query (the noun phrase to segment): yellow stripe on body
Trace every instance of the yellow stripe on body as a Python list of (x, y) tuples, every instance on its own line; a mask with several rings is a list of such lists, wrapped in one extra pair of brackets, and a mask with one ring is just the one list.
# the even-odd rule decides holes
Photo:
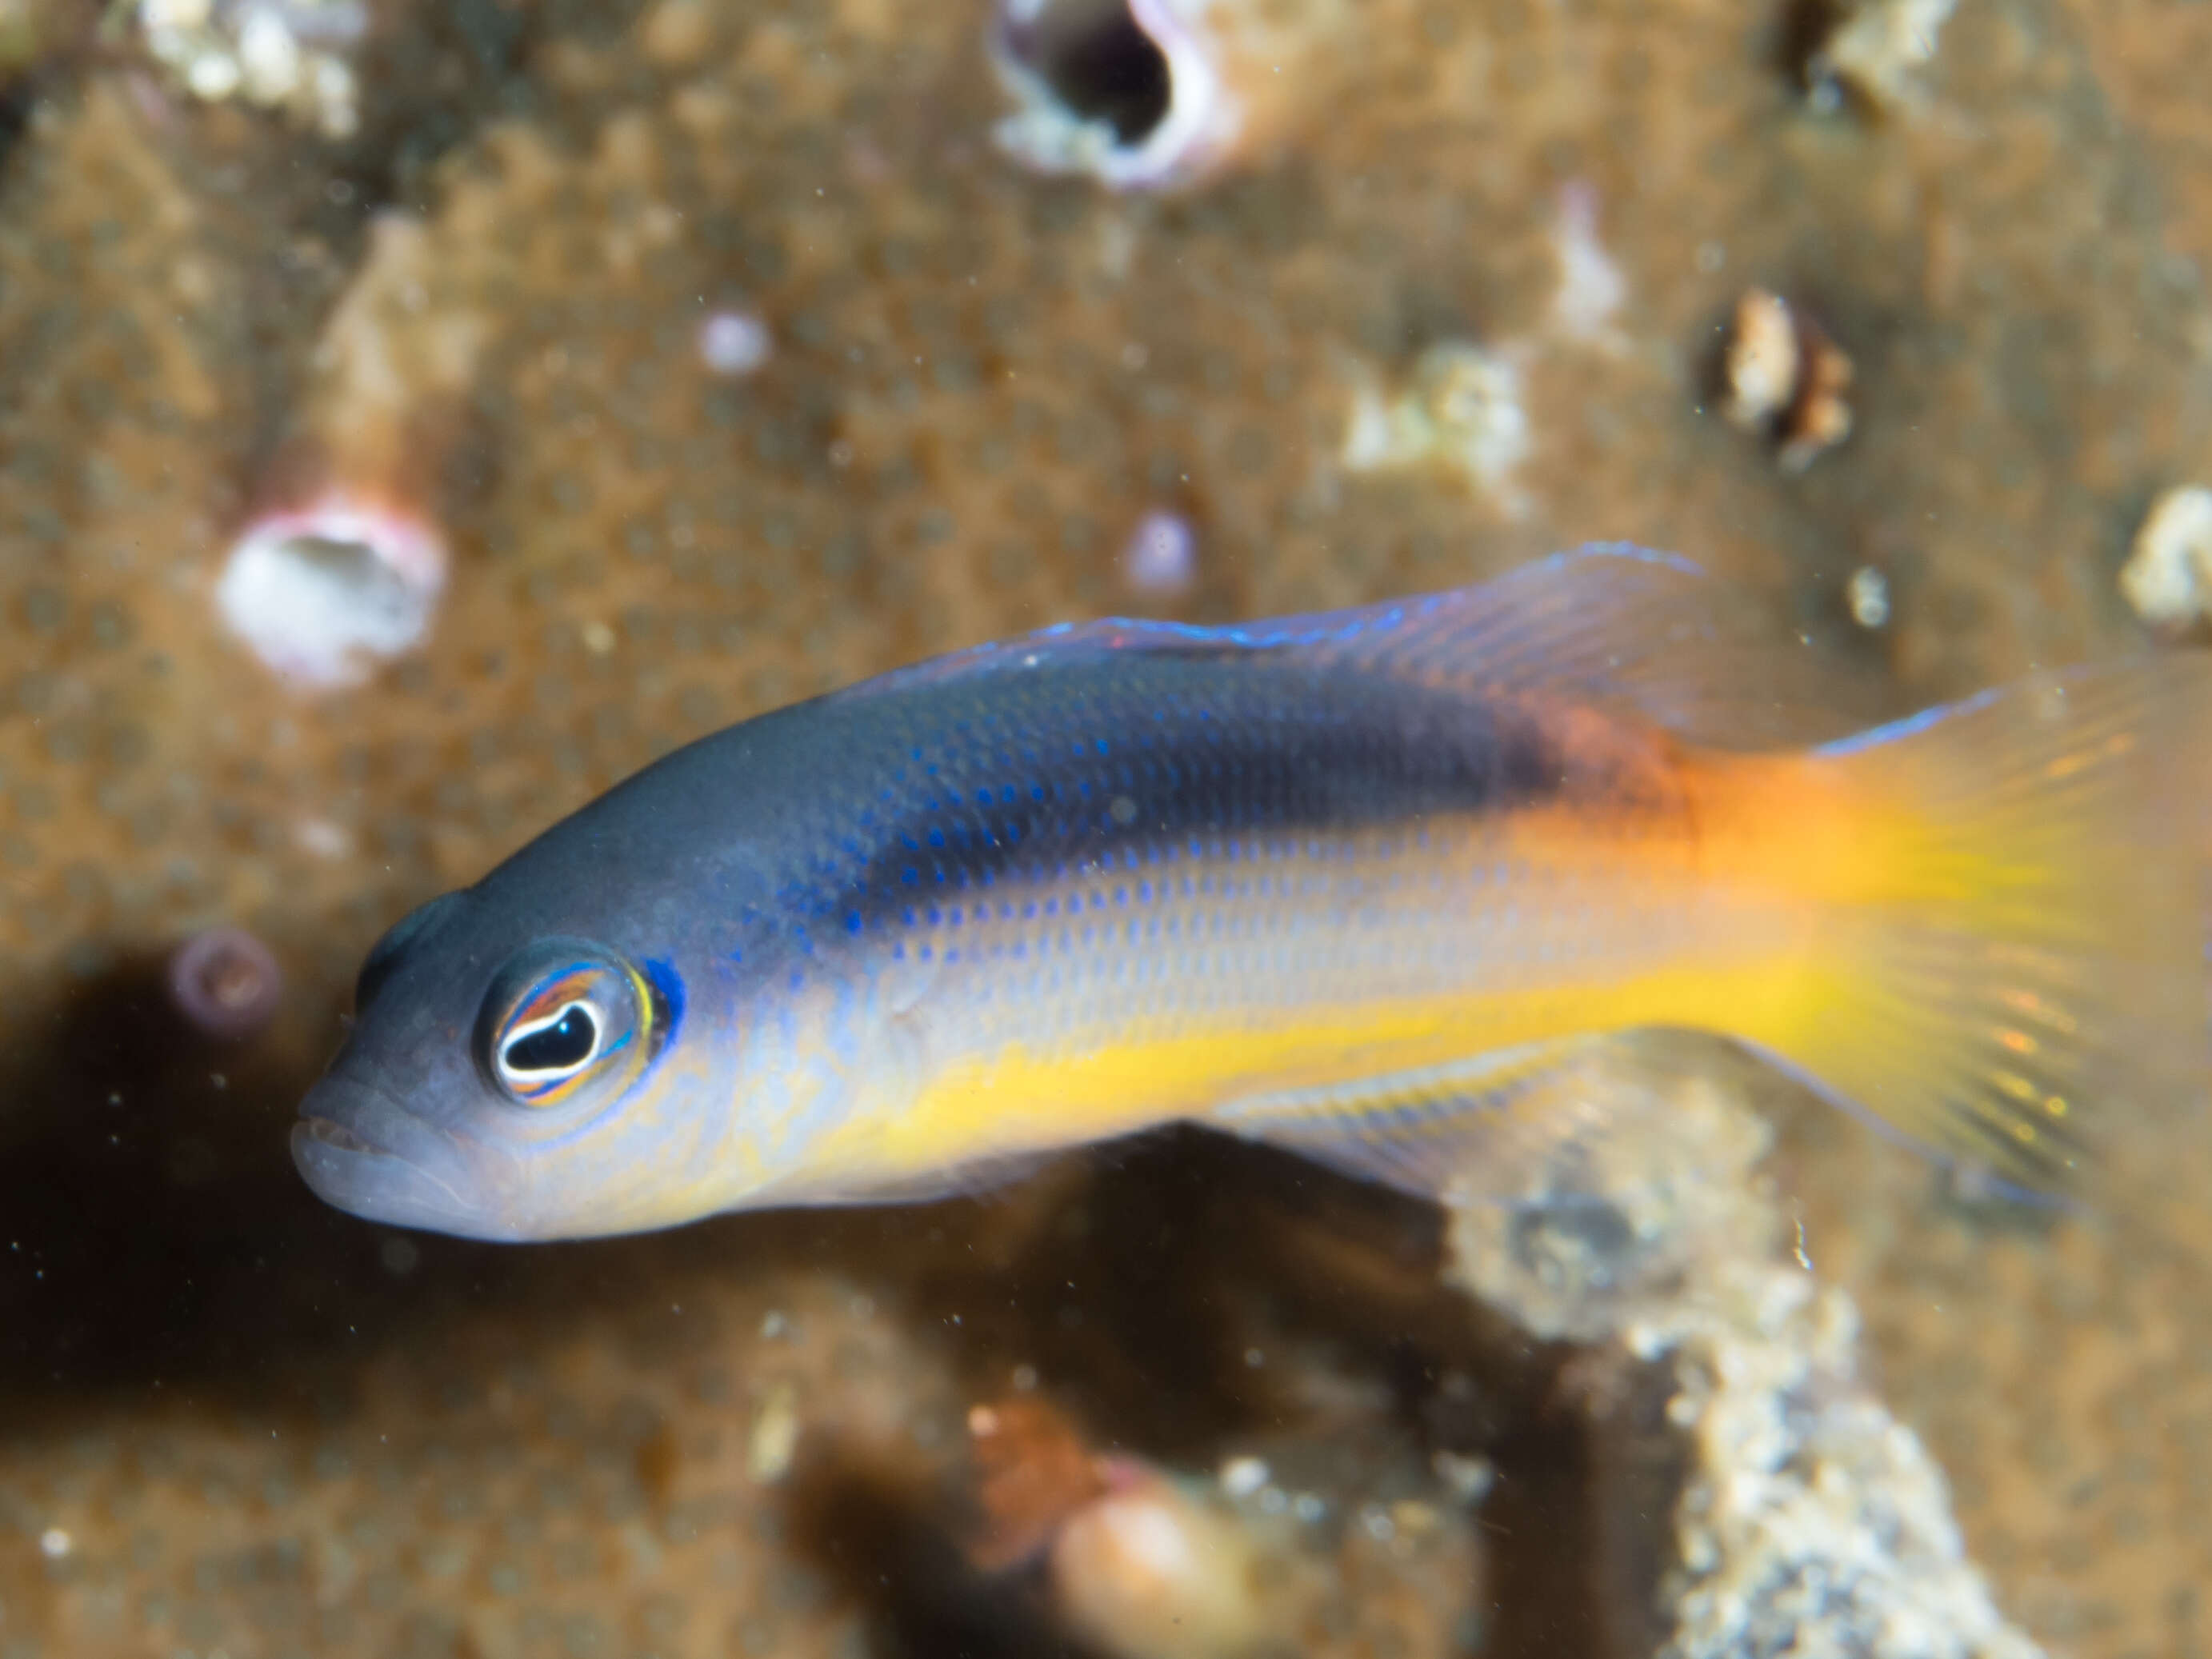
[(1785, 960), (1703, 969), (1688, 966), (1611, 986), (1558, 987), (1541, 991), (1380, 1005), (1346, 1011), (1339, 1018), (1268, 1028), (1219, 1025), (1080, 1054), (1042, 1053), (1018, 1042), (951, 1066), (902, 1111), (870, 1127), (870, 1162), (897, 1172), (919, 1172), (979, 1155), (1030, 1151), (1111, 1138), (1182, 1117), (1202, 1117), (1208, 1109), (1240, 1097), (1380, 1079), (1550, 1038), (1653, 1026), (1692, 1026), (1748, 1036), (1788, 1021), (1802, 994)]

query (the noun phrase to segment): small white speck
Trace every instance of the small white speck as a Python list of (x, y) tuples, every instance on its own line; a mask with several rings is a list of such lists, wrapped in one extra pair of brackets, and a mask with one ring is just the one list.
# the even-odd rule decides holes
[(1170, 512), (1155, 511), (1145, 514), (1132, 533), (1121, 557), (1122, 574), (1132, 588), (1145, 593), (1164, 595), (1178, 593), (1188, 588), (1195, 580), (1197, 550), (1195, 532), (1188, 520)]
[(1232, 1458), (1224, 1462), (1219, 1471), (1218, 1479), (1222, 1492), (1231, 1498), (1243, 1499), (1257, 1493), (1267, 1482), (1270, 1472), (1267, 1463), (1255, 1456), (1245, 1455)]
[(698, 350), (703, 364), (714, 374), (733, 378), (751, 374), (765, 364), (773, 355), (773, 337), (765, 321), (743, 312), (719, 311), (709, 314), (702, 322), (698, 331)]
[(248, 13), (239, 32), (237, 47), (239, 64), (248, 95), (258, 103), (277, 103), (289, 97), (300, 84), (301, 66), (300, 49), (282, 16), (271, 10), (256, 8)]
[(68, 1556), (74, 1549), (74, 1541), (70, 1534), (61, 1527), (47, 1528), (40, 1535), (40, 1545), (41, 1552), (49, 1560), (58, 1560)]
[(210, 50), (193, 57), (185, 72), (186, 85), (197, 97), (210, 101), (219, 101), (228, 97), (237, 88), (240, 78), (239, 64), (228, 53)]
[(1244, 1352), (1243, 1359), (1248, 1368), (1255, 1369), (1261, 1368), (1265, 1363), (1264, 1352), (1259, 1347), (1249, 1347)]
[(307, 817), (296, 822), (295, 828), (295, 840), (301, 850), (319, 858), (331, 860), (342, 860), (354, 851), (354, 838), (345, 828), (328, 819), (319, 817)]
[(773, 1340), (783, 1338), (790, 1328), (787, 1316), (780, 1310), (771, 1310), (764, 1316), (760, 1327), (760, 1335), (763, 1340)]
[(1326, 1515), (1326, 1504), (1318, 1495), (1308, 1492), (1297, 1495), (1291, 1501), (1291, 1509), (1293, 1517), (1302, 1522), (1311, 1524), (1319, 1522)]
[(746, 1471), (757, 1485), (775, 1485), (791, 1468), (801, 1431), (798, 1388), (787, 1380), (771, 1385), (757, 1413), (747, 1443)]
[(142, 22), (149, 30), (183, 32), (201, 28), (206, 25), (211, 11), (212, 0), (142, 0), (140, 13)]
[(1431, 1457), (1431, 1470), (1458, 1502), (1470, 1505), (1480, 1503), (1496, 1484), (1496, 1468), (1486, 1459), (1465, 1456), (1445, 1450), (1437, 1450)]
[(1860, 568), (1850, 579), (1846, 597), (1852, 617), (1859, 625), (1870, 630), (1883, 628), (1891, 617), (1891, 599), (1885, 574), (1872, 566)]

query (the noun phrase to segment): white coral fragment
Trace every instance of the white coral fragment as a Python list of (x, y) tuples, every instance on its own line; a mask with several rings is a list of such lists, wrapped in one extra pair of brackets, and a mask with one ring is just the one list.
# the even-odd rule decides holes
[(216, 103), (237, 96), (258, 107), (283, 112), (332, 140), (350, 137), (358, 127), (357, 78), (343, 54), (367, 33), (368, 16), (360, 0), (139, 0), (136, 18), (148, 52), (173, 74), (196, 99)]
[(1370, 382), (1357, 389), (1342, 449), (1342, 463), (1352, 472), (1390, 471), (1440, 466), (1455, 473), (1516, 514), (1524, 503), (1511, 481), (1532, 448), (1521, 367), (1510, 356), (1461, 342), (1444, 342), (1424, 350), (1401, 386), (1388, 389)]
[(1817, 101), (1832, 102), (1844, 88), (1879, 108), (1901, 108), (1913, 102), (1918, 73), (1935, 58), (1942, 27), (1954, 8), (1955, 0), (1841, 0), (1832, 8), (1830, 28), (1808, 63), (1808, 81)]
[(1560, 335), (1568, 339), (1615, 348), (1621, 343), (1613, 319), (1626, 295), (1626, 279), (1604, 248), (1598, 230), (1598, 196), (1594, 187), (1580, 181), (1562, 190), (1552, 240), (1559, 267), (1559, 285), (1554, 295), (1551, 319)]
[(2133, 541), (2130, 556), (2119, 576), (2123, 595), (2144, 622), (2158, 626), (2184, 627), (2204, 618), (2212, 609), (2212, 489), (2187, 485), (2168, 490), (2156, 501)]

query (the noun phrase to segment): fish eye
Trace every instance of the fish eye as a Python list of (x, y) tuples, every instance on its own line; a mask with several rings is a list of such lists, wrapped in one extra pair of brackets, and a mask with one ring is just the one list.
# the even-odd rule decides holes
[(649, 981), (617, 955), (584, 941), (556, 939), (539, 942), (518, 953), (495, 976), (484, 1002), (477, 1035), (479, 1066), (500, 1094), (514, 1105), (540, 1109), (568, 1103), (584, 1092), (598, 1097), (628, 1083), (650, 1058), (662, 1026), (656, 996)]
[(501, 1071), (511, 1077), (532, 1078), (563, 1076), (582, 1069), (598, 1054), (599, 1024), (586, 1003), (570, 1002), (548, 1020), (520, 1027), (506, 1041), (498, 1059)]

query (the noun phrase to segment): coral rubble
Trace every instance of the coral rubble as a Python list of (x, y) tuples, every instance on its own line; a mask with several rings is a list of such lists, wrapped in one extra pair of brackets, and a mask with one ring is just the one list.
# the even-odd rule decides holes
[(1850, 434), (1851, 413), (1846, 397), (1854, 373), (1850, 360), (1812, 319), (1775, 294), (1754, 288), (1739, 297), (1725, 347), (1723, 413), (1734, 426), (1773, 439), (1778, 464), (1787, 472), (1802, 472), (1819, 454), (1841, 442)]
[[(1753, 1173), (1769, 1138), (1749, 1109), (1708, 1081), (1662, 1083), (1615, 1058), (1564, 1087), (1597, 1104), (1607, 1133), (1565, 1146), (1506, 1203), (1463, 1201), (1454, 1219), (1452, 1278), (1542, 1336), (1587, 1344), (1608, 1384), (1587, 1395), (1601, 1443), (1601, 1469), (1680, 1464), (1668, 1544), (1650, 1615), (1667, 1659), (1705, 1659), (1746, 1652), (1863, 1652), (2027, 1659), (2039, 1650), (1997, 1613), (1984, 1581), (1967, 1561), (1942, 1475), (1921, 1443), (1858, 1377), (1857, 1315), (1849, 1297), (1784, 1250), (1785, 1218)], [(1632, 1508), (1641, 1494), (1599, 1480), (1591, 1502)], [(1649, 1421), (1620, 1403), (1640, 1393), (1664, 1402)], [(1654, 1439), (1677, 1444), (1659, 1452), (1636, 1443)]]

